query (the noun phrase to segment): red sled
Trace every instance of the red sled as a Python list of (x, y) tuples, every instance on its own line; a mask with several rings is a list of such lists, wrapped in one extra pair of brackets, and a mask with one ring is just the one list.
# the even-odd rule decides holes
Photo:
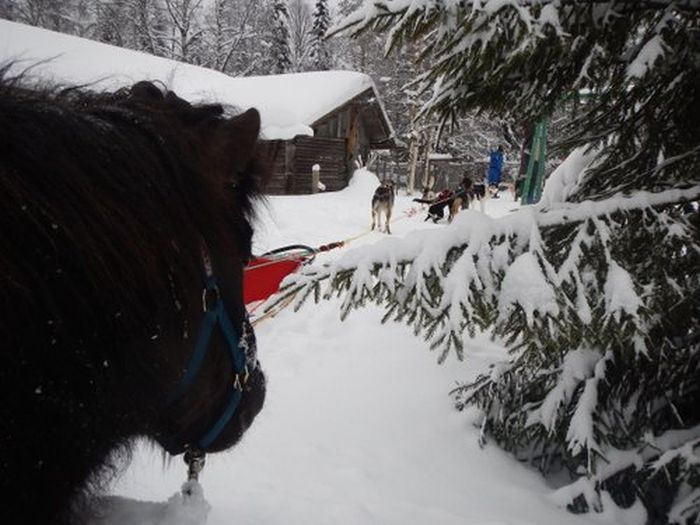
[(278, 291), (282, 280), (289, 275), (295, 272), (304, 264), (311, 262), (315, 256), (315, 249), (300, 245), (295, 245), (277, 249), (252, 259), (244, 270), (243, 292), (244, 302), (247, 306), (265, 300)]

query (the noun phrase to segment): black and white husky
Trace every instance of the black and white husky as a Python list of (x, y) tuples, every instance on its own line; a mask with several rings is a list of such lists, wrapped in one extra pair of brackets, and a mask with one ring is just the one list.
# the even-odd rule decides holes
[(499, 190), (498, 186), (490, 185), (483, 183), (473, 183), (469, 191), (468, 204), (469, 208), (472, 208), (478, 202), (480, 211), (484, 212), (486, 201), (496, 196)]
[(390, 227), (391, 216), (395, 199), (395, 184), (391, 181), (384, 181), (375, 191), (371, 201), (371, 219), (372, 217), (371, 229), (374, 230), (375, 226), (381, 231), (381, 216), (384, 215), (385, 219), (385, 226), (384, 230), (387, 234), (391, 234)]

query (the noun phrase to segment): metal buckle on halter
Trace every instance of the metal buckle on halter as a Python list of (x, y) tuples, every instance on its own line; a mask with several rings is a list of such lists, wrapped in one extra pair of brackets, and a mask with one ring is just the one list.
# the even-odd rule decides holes
[(235, 389), (242, 392), (243, 388), (247, 383), (250, 376), (249, 369), (246, 363), (242, 373), (243, 377), (241, 382), (241, 374), (237, 373), (234, 377), (233, 385)]

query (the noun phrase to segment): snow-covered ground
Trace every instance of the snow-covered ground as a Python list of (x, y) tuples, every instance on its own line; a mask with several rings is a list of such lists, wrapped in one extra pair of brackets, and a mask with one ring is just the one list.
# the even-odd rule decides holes
[[(475, 413), (455, 411), (448, 393), (457, 381), (467, 380), (505, 353), (503, 347), (483, 335), (469, 342), (466, 361), (458, 363), (452, 355), (444, 365), (436, 365), (436, 355), (404, 325), (380, 323), (382, 312), (374, 306), (354, 313), (344, 322), (339, 321), (338, 302), (308, 303), (297, 314), (289, 309), (257, 326), (260, 358), (269, 379), (266, 405), (239, 446), (225, 453), (209, 456), (200, 478), (205, 499), (210, 506), (207, 524), (334, 525), (375, 524), (544, 525), (636, 522), (630, 515), (576, 516), (556, 507), (549, 496), (554, 490), (534, 471), (491, 444), (479, 449)], [(353, 237), (369, 230), (369, 201), (378, 181), (372, 174), (359, 172), (345, 191), (307, 196), (272, 197), (259, 211), (255, 242), (255, 253), (288, 244), (301, 243), (314, 246)], [(179, 492), (187, 471), (179, 458), (164, 465), (161, 452), (144, 443), (138, 447), (133, 462), (111, 491), (124, 499), (117, 506), (131, 515), (118, 521), (123, 525), (162, 523), (150, 502), (164, 503)], [(423, 221), (424, 212), (409, 214), (419, 207), (407, 196), (398, 196), (392, 228), (394, 237), (401, 238), (415, 230), (446, 227)], [(487, 215), (505, 215), (517, 205), (506, 192), (485, 205)], [(343, 251), (387, 237), (374, 231), (351, 242), (347, 247), (319, 257), (318, 262), (339, 256)]]

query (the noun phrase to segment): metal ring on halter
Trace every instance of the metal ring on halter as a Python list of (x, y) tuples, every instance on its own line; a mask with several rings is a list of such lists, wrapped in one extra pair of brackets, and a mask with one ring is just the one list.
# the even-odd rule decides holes
[(198, 480), (199, 473), (201, 472), (205, 464), (205, 453), (198, 449), (187, 446), (184, 456), (184, 460), (188, 467), (188, 480)]

